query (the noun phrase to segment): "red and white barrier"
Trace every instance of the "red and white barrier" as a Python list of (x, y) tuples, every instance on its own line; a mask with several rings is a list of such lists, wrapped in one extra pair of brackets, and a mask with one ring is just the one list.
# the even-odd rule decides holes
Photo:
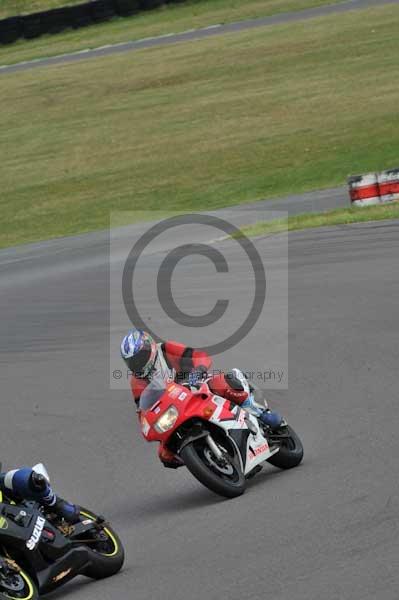
[(380, 203), (387, 203), (397, 201), (399, 201), (399, 168), (388, 170), (383, 172), (378, 175), (378, 179), (380, 198)]
[(378, 174), (376, 173), (370, 173), (365, 175), (353, 176), (348, 179), (349, 191), (350, 199), (353, 206), (366, 206), (375, 205), (380, 203), (380, 196)]

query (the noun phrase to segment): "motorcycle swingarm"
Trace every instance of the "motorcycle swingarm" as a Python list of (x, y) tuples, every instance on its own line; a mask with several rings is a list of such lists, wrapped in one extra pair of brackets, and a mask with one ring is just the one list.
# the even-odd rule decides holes
[(36, 574), (40, 593), (46, 593), (65, 583), (69, 580), (78, 575), (83, 574), (85, 569), (90, 565), (90, 558), (88, 549), (83, 546), (79, 546), (70, 550), (61, 558), (47, 568), (40, 571)]

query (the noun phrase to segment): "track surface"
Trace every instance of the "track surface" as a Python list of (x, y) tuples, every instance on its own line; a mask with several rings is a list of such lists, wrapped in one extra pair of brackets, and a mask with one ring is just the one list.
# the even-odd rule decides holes
[(0, 66), (0, 74), (11, 73), (29, 69), (78, 61), (93, 58), (158, 46), (174, 44), (180, 42), (199, 40), (216, 35), (243, 31), (250, 29), (310, 19), (353, 10), (360, 10), (368, 7), (389, 4), (398, 4), (399, 0), (347, 0), (338, 4), (334, 4), (293, 12), (283, 13), (267, 17), (228, 24), (212, 26), (196, 30), (150, 38), (91, 49), (68, 54), (9, 65)]
[[(286, 414), (303, 439), (307, 457), (299, 469), (281, 473), (270, 466), (252, 481), (244, 497), (225, 502), (201, 487), (184, 469), (173, 473), (160, 467), (153, 447), (145, 444), (138, 433), (133, 406), (126, 392), (110, 392), (108, 381), (108, 246), (99, 234), (0, 252), (0, 350), (2, 406), (0, 425), (3, 462), (8, 466), (46, 460), (59, 492), (107, 514), (121, 533), (128, 551), (124, 573), (98, 584), (78, 579), (52, 597), (94, 600), (115, 598), (197, 600), (204, 598), (326, 600), (346, 599), (397, 600), (399, 564), (397, 517), (399, 509), (397, 467), (399, 418), (397, 408), (399, 253), (399, 221), (301, 232), (290, 234), (290, 391), (272, 395), (276, 407)], [(190, 265), (182, 266), (188, 286), (197, 278)], [(149, 280), (153, 278), (151, 256), (144, 257), (144, 271)], [(235, 260), (233, 242), (223, 242), (223, 251)]]

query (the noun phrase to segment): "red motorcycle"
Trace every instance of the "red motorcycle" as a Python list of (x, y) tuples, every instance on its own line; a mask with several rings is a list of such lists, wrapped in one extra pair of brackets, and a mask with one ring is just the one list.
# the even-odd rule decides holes
[(211, 392), (205, 381), (195, 386), (183, 385), (159, 377), (152, 380), (142, 393), (139, 405), (139, 415), (143, 436), (148, 442), (157, 441), (177, 456), (199, 482), (219, 495), (230, 498), (241, 495), (245, 491), (246, 481), (262, 469), (262, 464), (266, 461), (279, 468), (288, 469), (297, 466), (303, 458), (303, 448), (300, 438), (285, 421), (277, 431), (273, 431), (266, 425), (261, 424), (257, 418), (239, 406)]

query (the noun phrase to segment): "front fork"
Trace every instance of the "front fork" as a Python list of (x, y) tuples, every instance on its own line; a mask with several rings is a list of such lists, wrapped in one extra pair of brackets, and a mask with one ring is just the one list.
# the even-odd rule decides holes
[(205, 438), (207, 444), (209, 448), (214, 455), (217, 460), (222, 461), (224, 460), (224, 456), (223, 453), (217, 445), (211, 436), (208, 434)]

